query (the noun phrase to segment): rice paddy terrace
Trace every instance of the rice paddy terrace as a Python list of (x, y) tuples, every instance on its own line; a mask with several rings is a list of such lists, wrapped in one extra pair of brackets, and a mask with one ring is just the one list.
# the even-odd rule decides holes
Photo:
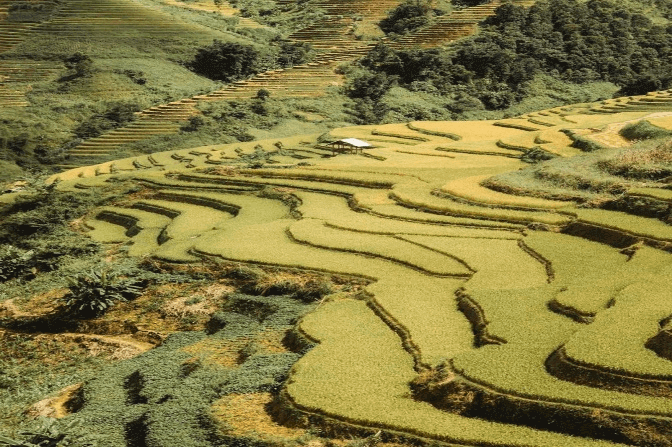
[[(505, 194), (481, 186), (489, 176), (522, 168), (521, 155), (535, 147), (562, 157), (578, 156), (562, 128), (597, 136), (604, 127), (653, 116), (669, 91), (641, 97), (552, 109), (510, 120), (469, 122), (427, 122), (334, 129), (331, 138), (356, 137), (376, 145), (364, 155), (345, 154), (334, 156), (314, 135), (165, 152), (79, 168), (59, 174), (59, 188), (74, 190), (95, 188), (109, 181), (124, 179), (136, 183), (143, 191), (121, 205), (98, 208), (84, 220), (93, 240), (127, 245), (129, 256), (147, 256), (186, 264), (207, 258), (335, 273), (366, 280), (365, 293), (330, 295), (298, 324), (299, 335), (318, 344), (295, 364), (273, 410), (275, 419), (292, 424), (311, 423), (350, 433), (382, 433), (383, 438), (475, 446), (667, 446), (672, 425), (672, 362), (669, 321), (672, 314), (672, 226), (660, 220), (600, 209), (579, 207), (577, 203)], [(665, 185), (642, 182), (624, 195), (646, 195), (669, 205), (672, 195)], [(672, 128), (670, 118), (660, 117), (655, 124)]]

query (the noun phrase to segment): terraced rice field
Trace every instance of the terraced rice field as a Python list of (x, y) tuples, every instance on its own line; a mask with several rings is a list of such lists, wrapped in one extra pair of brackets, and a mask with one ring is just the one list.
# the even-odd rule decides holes
[[(130, 256), (148, 256), (178, 262), (196, 262), (203, 257), (337, 273), (367, 279), (368, 285), (358, 299), (333, 294), (298, 324), (302, 335), (319, 344), (294, 366), (282, 394), (283, 410), (329, 424), (371, 433), (459, 445), (518, 446), (666, 446), (672, 426), (670, 330), (672, 271), (672, 230), (661, 221), (608, 211), (579, 208), (572, 203), (506, 195), (480, 186), (485, 177), (524, 166), (517, 158), (525, 149), (502, 149), (497, 142), (523, 147), (531, 141), (566, 157), (575, 154), (557, 134), (571, 124), (576, 130), (612, 125), (649, 115), (651, 111), (592, 114), (594, 104), (535, 114), (552, 122), (532, 130), (525, 117), (515, 121), (462, 123), (434, 122), (333, 129), (332, 137), (379, 138), (366, 155), (333, 155), (311, 135), (282, 139), (284, 150), (277, 150), (276, 140), (166, 152), (80, 168), (60, 174), (59, 189), (92, 189), (113, 178), (129, 179), (147, 190), (142, 197), (99, 209), (86, 218), (92, 239), (128, 245)], [(672, 202), (669, 190), (648, 187), (629, 192)], [(246, 156), (264, 156), (264, 169), (248, 169)]]
[(240, 16), (240, 10), (232, 6), (229, 2), (221, 1), (217, 4), (212, 0), (199, 0), (187, 3), (176, 0), (162, 0), (162, 2), (168, 5), (199, 11), (214, 12), (220, 14), (225, 17), (234, 17), (238, 20), (237, 27), (257, 29), (265, 27), (257, 22), (248, 18)]
[[(211, 42), (213, 37), (226, 38), (226, 34), (202, 26), (184, 22), (155, 9), (145, 7), (131, 0), (107, 0), (92, 2), (84, 0), (67, 0), (59, 3), (52, 17), (40, 22), (16, 22), (7, 20), (9, 7), (12, 1), (2, 0), (0, 4), (0, 53), (7, 52), (28, 39), (35, 40), (48, 39), (64, 48), (72, 47), (72, 53), (79, 51), (84, 42), (101, 42), (111, 44), (118, 43), (118, 39), (149, 39), (162, 40), (164, 45), (173, 43), (176, 36), (202, 44)], [(63, 63), (45, 60), (15, 59), (3, 58), (0, 62), (0, 107), (24, 107), (29, 105), (26, 94), (34, 83), (52, 80), (64, 71)], [(82, 158), (76, 164), (87, 164), (91, 158)], [(154, 110), (147, 110), (146, 115), (150, 116), (158, 113)], [(168, 104), (160, 108), (169, 109), (174, 105)], [(164, 110), (160, 110), (159, 118), (164, 118)], [(184, 113), (177, 118), (183, 119), (187, 116)], [(169, 118), (176, 118), (174, 112)], [(171, 126), (170, 131), (177, 129)]]
[[(32, 83), (53, 79), (62, 67), (61, 64), (49, 61), (39, 61), (16, 59), (1, 59), (0, 64), (0, 108), (24, 107), (29, 104), (25, 95), (31, 88)], [(12, 1), (2, 0), (0, 4), (0, 54), (9, 51), (29, 37), (31, 32), (38, 24), (8, 21), (8, 11)]]
[[(196, 113), (192, 106), (193, 102), (248, 99), (255, 96), (260, 89), (268, 90), (275, 97), (318, 97), (343, 84), (344, 76), (335, 72), (338, 64), (364, 56), (376, 42), (360, 40), (356, 37), (356, 27), (371, 27), (384, 18), (387, 12), (399, 4), (398, 0), (387, 0), (379, 2), (338, 2), (323, 0), (314, 5), (325, 12), (323, 19), (287, 36), (290, 41), (309, 43), (320, 54), (310, 63), (289, 68), (263, 72), (249, 79), (232, 83), (219, 90), (157, 107), (142, 112), (144, 123), (138, 125), (143, 128), (140, 132), (135, 123), (129, 128), (118, 129), (109, 134), (85, 142), (71, 151), (70, 166), (84, 165), (95, 162), (96, 158), (107, 155), (125, 142), (140, 141), (149, 136), (174, 133), (178, 128), (177, 121), (186, 119)], [(390, 44), (397, 48), (430, 47), (447, 44), (455, 40), (474, 33), (477, 23), (493, 13), (501, 3), (494, 1), (486, 4), (459, 10), (429, 26)], [(42, 32), (72, 34), (85, 33), (88, 27), (104, 28), (118, 23), (120, 14), (128, 14), (129, 5), (115, 4), (113, 0), (94, 5), (79, 5), (77, 0), (73, 0), (72, 9), (66, 9), (59, 18), (40, 28)], [(134, 26), (143, 22), (139, 29), (150, 36), (159, 37), (165, 31), (153, 25), (155, 18), (145, 21), (140, 13), (137, 24), (134, 20), (122, 26)], [(210, 10), (214, 5), (204, 0), (196, 3), (184, 3), (185, 7)], [(85, 14), (78, 14), (78, 7), (84, 7)], [(237, 11), (226, 9), (220, 12), (227, 14)], [(511, 151), (502, 151), (513, 156), (518, 155)], [(279, 2), (287, 6), (288, 2)]]

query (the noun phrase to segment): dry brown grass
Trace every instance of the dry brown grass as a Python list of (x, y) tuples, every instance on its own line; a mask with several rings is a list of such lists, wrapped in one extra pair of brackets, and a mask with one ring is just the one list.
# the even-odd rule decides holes
[(126, 320), (140, 326), (145, 330), (154, 331), (165, 334), (181, 330), (202, 330), (211, 316), (226, 299), (227, 294), (236, 291), (234, 287), (225, 282), (215, 282), (207, 285), (196, 286), (192, 284), (175, 284), (171, 283), (154, 286), (146, 290), (141, 296), (130, 302), (117, 304), (101, 318), (105, 320)]
[(220, 422), (221, 430), (229, 435), (259, 438), (266, 441), (293, 440), (306, 434), (306, 429), (284, 427), (274, 422), (266, 410), (267, 405), (274, 399), (270, 393), (253, 393), (251, 394), (232, 394), (225, 396), (214, 403), (212, 408), (215, 419)]
[(627, 150), (620, 152), (614, 159), (612, 163), (622, 165), (647, 164), (666, 163), (672, 163), (672, 140), (655, 147), (643, 150)]
[(0, 303), (0, 317), (15, 318), (37, 317), (46, 315), (54, 311), (57, 306), (57, 302), (66, 295), (69, 289), (65, 288), (57, 288), (33, 296), (28, 299), (14, 298)]
[(285, 331), (272, 330), (266, 330), (253, 337), (239, 337), (228, 341), (224, 343), (220, 340), (205, 339), (192, 345), (183, 348), (183, 351), (196, 356), (204, 362), (221, 366), (227, 368), (235, 368), (244, 360), (242, 353), (246, 347), (252, 344), (256, 347), (255, 353), (260, 354), (267, 354), (288, 352), (282, 342), (285, 335)]
[(67, 416), (70, 412), (67, 407), (66, 403), (72, 399), (75, 394), (79, 392), (82, 386), (82, 383), (78, 383), (59, 390), (58, 395), (41, 400), (30, 407), (27, 411), (28, 415), (35, 418), (40, 417), (56, 418), (58, 419)]

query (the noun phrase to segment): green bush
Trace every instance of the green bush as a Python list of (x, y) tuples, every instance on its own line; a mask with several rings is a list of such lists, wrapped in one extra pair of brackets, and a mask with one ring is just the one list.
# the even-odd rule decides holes
[(391, 11), (386, 18), (381, 21), (379, 25), (382, 30), (387, 34), (393, 33), (398, 34), (404, 34), (426, 25), (430, 22), (433, 11), (429, 2), (417, 0), (409, 0), (401, 4)]
[(81, 78), (87, 78), (92, 76), (94, 72), (93, 60), (89, 56), (79, 52), (77, 52), (70, 56), (64, 58), (63, 61), (66, 68), (70, 70), (70, 74), (59, 79), (59, 82), (63, 82), (70, 81)]
[(186, 132), (195, 132), (204, 125), (205, 125), (205, 121), (203, 117), (196, 115), (198, 116), (193, 116), (189, 118), (188, 123), (180, 128), (181, 131)]
[(562, 129), (561, 132), (565, 133), (573, 141), (571, 147), (576, 148), (584, 152), (592, 152), (604, 149), (604, 147), (598, 143), (590, 139), (571, 130), (567, 129)]
[[(540, 92), (537, 80), (544, 76), (567, 85), (564, 89), (578, 89), (571, 84), (599, 93), (601, 83), (608, 82), (620, 87), (620, 94), (631, 95), (672, 87), (672, 59), (659, 56), (672, 52), (672, 35), (666, 27), (653, 22), (641, 14), (634, 6), (618, 4), (612, 1), (582, 2), (575, 0), (539, 1), (528, 8), (509, 3), (503, 4), (484, 22), (476, 35), (456, 42), (448, 49), (394, 50), (381, 43), (357, 64), (369, 74), (354, 69), (349, 72), (350, 85), (347, 92), (351, 98), (368, 98), (376, 102), (386, 90), (386, 79), (394, 79), (399, 86), (412, 92), (421, 90), (438, 96), (472, 98), (463, 105), (457, 100), (454, 108), (457, 114), (464, 107), (478, 107), (479, 103), (489, 110), (503, 110), (523, 101), (543, 95), (564, 103), (553, 91), (554, 85)], [(397, 25), (403, 29), (414, 26), (414, 20), (425, 21), (427, 8), (418, 2), (403, 3), (381, 26), (390, 32)]]
[(107, 108), (103, 112), (95, 114), (87, 120), (83, 122), (74, 129), (74, 134), (79, 138), (90, 138), (98, 136), (107, 131), (124, 125), (136, 119), (135, 112), (141, 111), (141, 107), (136, 103), (115, 102), (107, 105)]
[(635, 123), (629, 124), (622, 128), (619, 132), (620, 135), (629, 140), (643, 140), (661, 138), (672, 136), (672, 131), (670, 131), (652, 124), (646, 120), (642, 120)]
[(229, 82), (245, 78), (260, 71), (261, 67), (260, 53), (253, 46), (232, 42), (224, 42), (216, 40), (210, 45), (199, 49), (195, 57), (187, 66), (196, 73), (213, 80), (217, 80)]
[(38, 422), (40, 424), (34, 429), (21, 432), (22, 440), (18, 440), (0, 435), (0, 446), (17, 447), (92, 447), (97, 444), (88, 431), (82, 427), (80, 421), (71, 420), (62, 422), (52, 418), (45, 418), (41, 417)]
[(71, 317), (82, 318), (95, 317), (101, 315), (118, 301), (126, 301), (136, 297), (141, 294), (142, 289), (135, 280), (117, 277), (105, 270), (92, 270), (87, 273), (68, 278), (70, 292), (63, 298), (64, 304), (64, 312)]
[(14, 278), (26, 276), (26, 275), (35, 273), (35, 254), (33, 250), (25, 250), (9, 245), (0, 245), (0, 283)]

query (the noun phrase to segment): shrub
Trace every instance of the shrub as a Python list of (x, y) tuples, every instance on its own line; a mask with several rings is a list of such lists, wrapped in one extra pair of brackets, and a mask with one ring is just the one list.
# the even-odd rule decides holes
[(18, 440), (0, 435), (0, 446), (17, 447), (87, 447), (96, 445), (94, 439), (81, 426), (81, 421), (71, 420), (64, 422), (57, 419), (41, 417), (36, 429), (19, 433), (24, 439)]
[(423, 26), (429, 23), (431, 18), (432, 10), (429, 2), (417, 0), (415, 1), (411, 0), (401, 4), (391, 11), (386, 18), (381, 21), (379, 25), (382, 30), (387, 34), (394, 33), (399, 34), (403, 34)]
[(9, 245), (2, 245), (0, 248), (0, 282), (27, 275), (35, 267), (35, 253), (31, 250), (25, 250)]
[(266, 100), (271, 94), (271, 92), (266, 89), (262, 89), (264, 88), (257, 90), (256, 98), (262, 100)]
[(92, 270), (88, 273), (68, 278), (70, 292), (64, 298), (64, 312), (73, 317), (80, 318), (95, 317), (101, 315), (118, 301), (126, 301), (140, 295), (142, 289), (135, 280), (120, 278), (103, 270)]
[(312, 58), (313, 53), (311, 45), (305, 42), (282, 42), (280, 45), (279, 52), (276, 58), (279, 66), (288, 67), (295, 65), (302, 64), (308, 61)]
[(619, 131), (620, 135), (629, 140), (643, 140), (668, 137), (668, 136), (672, 136), (672, 131), (670, 131), (652, 124), (646, 120), (642, 120), (628, 125), (627, 125)]
[(196, 73), (213, 80), (217, 80), (229, 82), (241, 79), (247, 77), (260, 71), (260, 54), (253, 46), (232, 42), (224, 42), (216, 40), (210, 45), (199, 49), (194, 59), (187, 66)]
[(580, 150), (584, 152), (592, 152), (604, 149), (604, 147), (598, 143), (586, 137), (567, 129), (560, 130), (573, 140), (571, 146)]
[(115, 102), (108, 105), (106, 110), (100, 113), (94, 115), (75, 128), (74, 133), (79, 138), (91, 138), (96, 137), (107, 131), (124, 125), (136, 119), (135, 113), (141, 110), (140, 106), (136, 103)]
[(549, 152), (539, 147), (535, 147), (530, 150), (526, 151), (521, 158), (522, 161), (529, 163), (537, 163), (543, 161), (549, 160), (557, 157), (556, 155)]
[(189, 118), (188, 124), (184, 125), (179, 129), (184, 132), (192, 132), (196, 131), (204, 125), (205, 125), (205, 121), (203, 117), (196, 115), (198, 116), (193, 116)]
[(77, 52), (63, 60), (65, 67), (71, 71), (70, 75), (60, 78), (59, 82), (69, 81), (81, 78), (91, 77), (94, 72), (93, 62), (91, 58), (83, 53)]

